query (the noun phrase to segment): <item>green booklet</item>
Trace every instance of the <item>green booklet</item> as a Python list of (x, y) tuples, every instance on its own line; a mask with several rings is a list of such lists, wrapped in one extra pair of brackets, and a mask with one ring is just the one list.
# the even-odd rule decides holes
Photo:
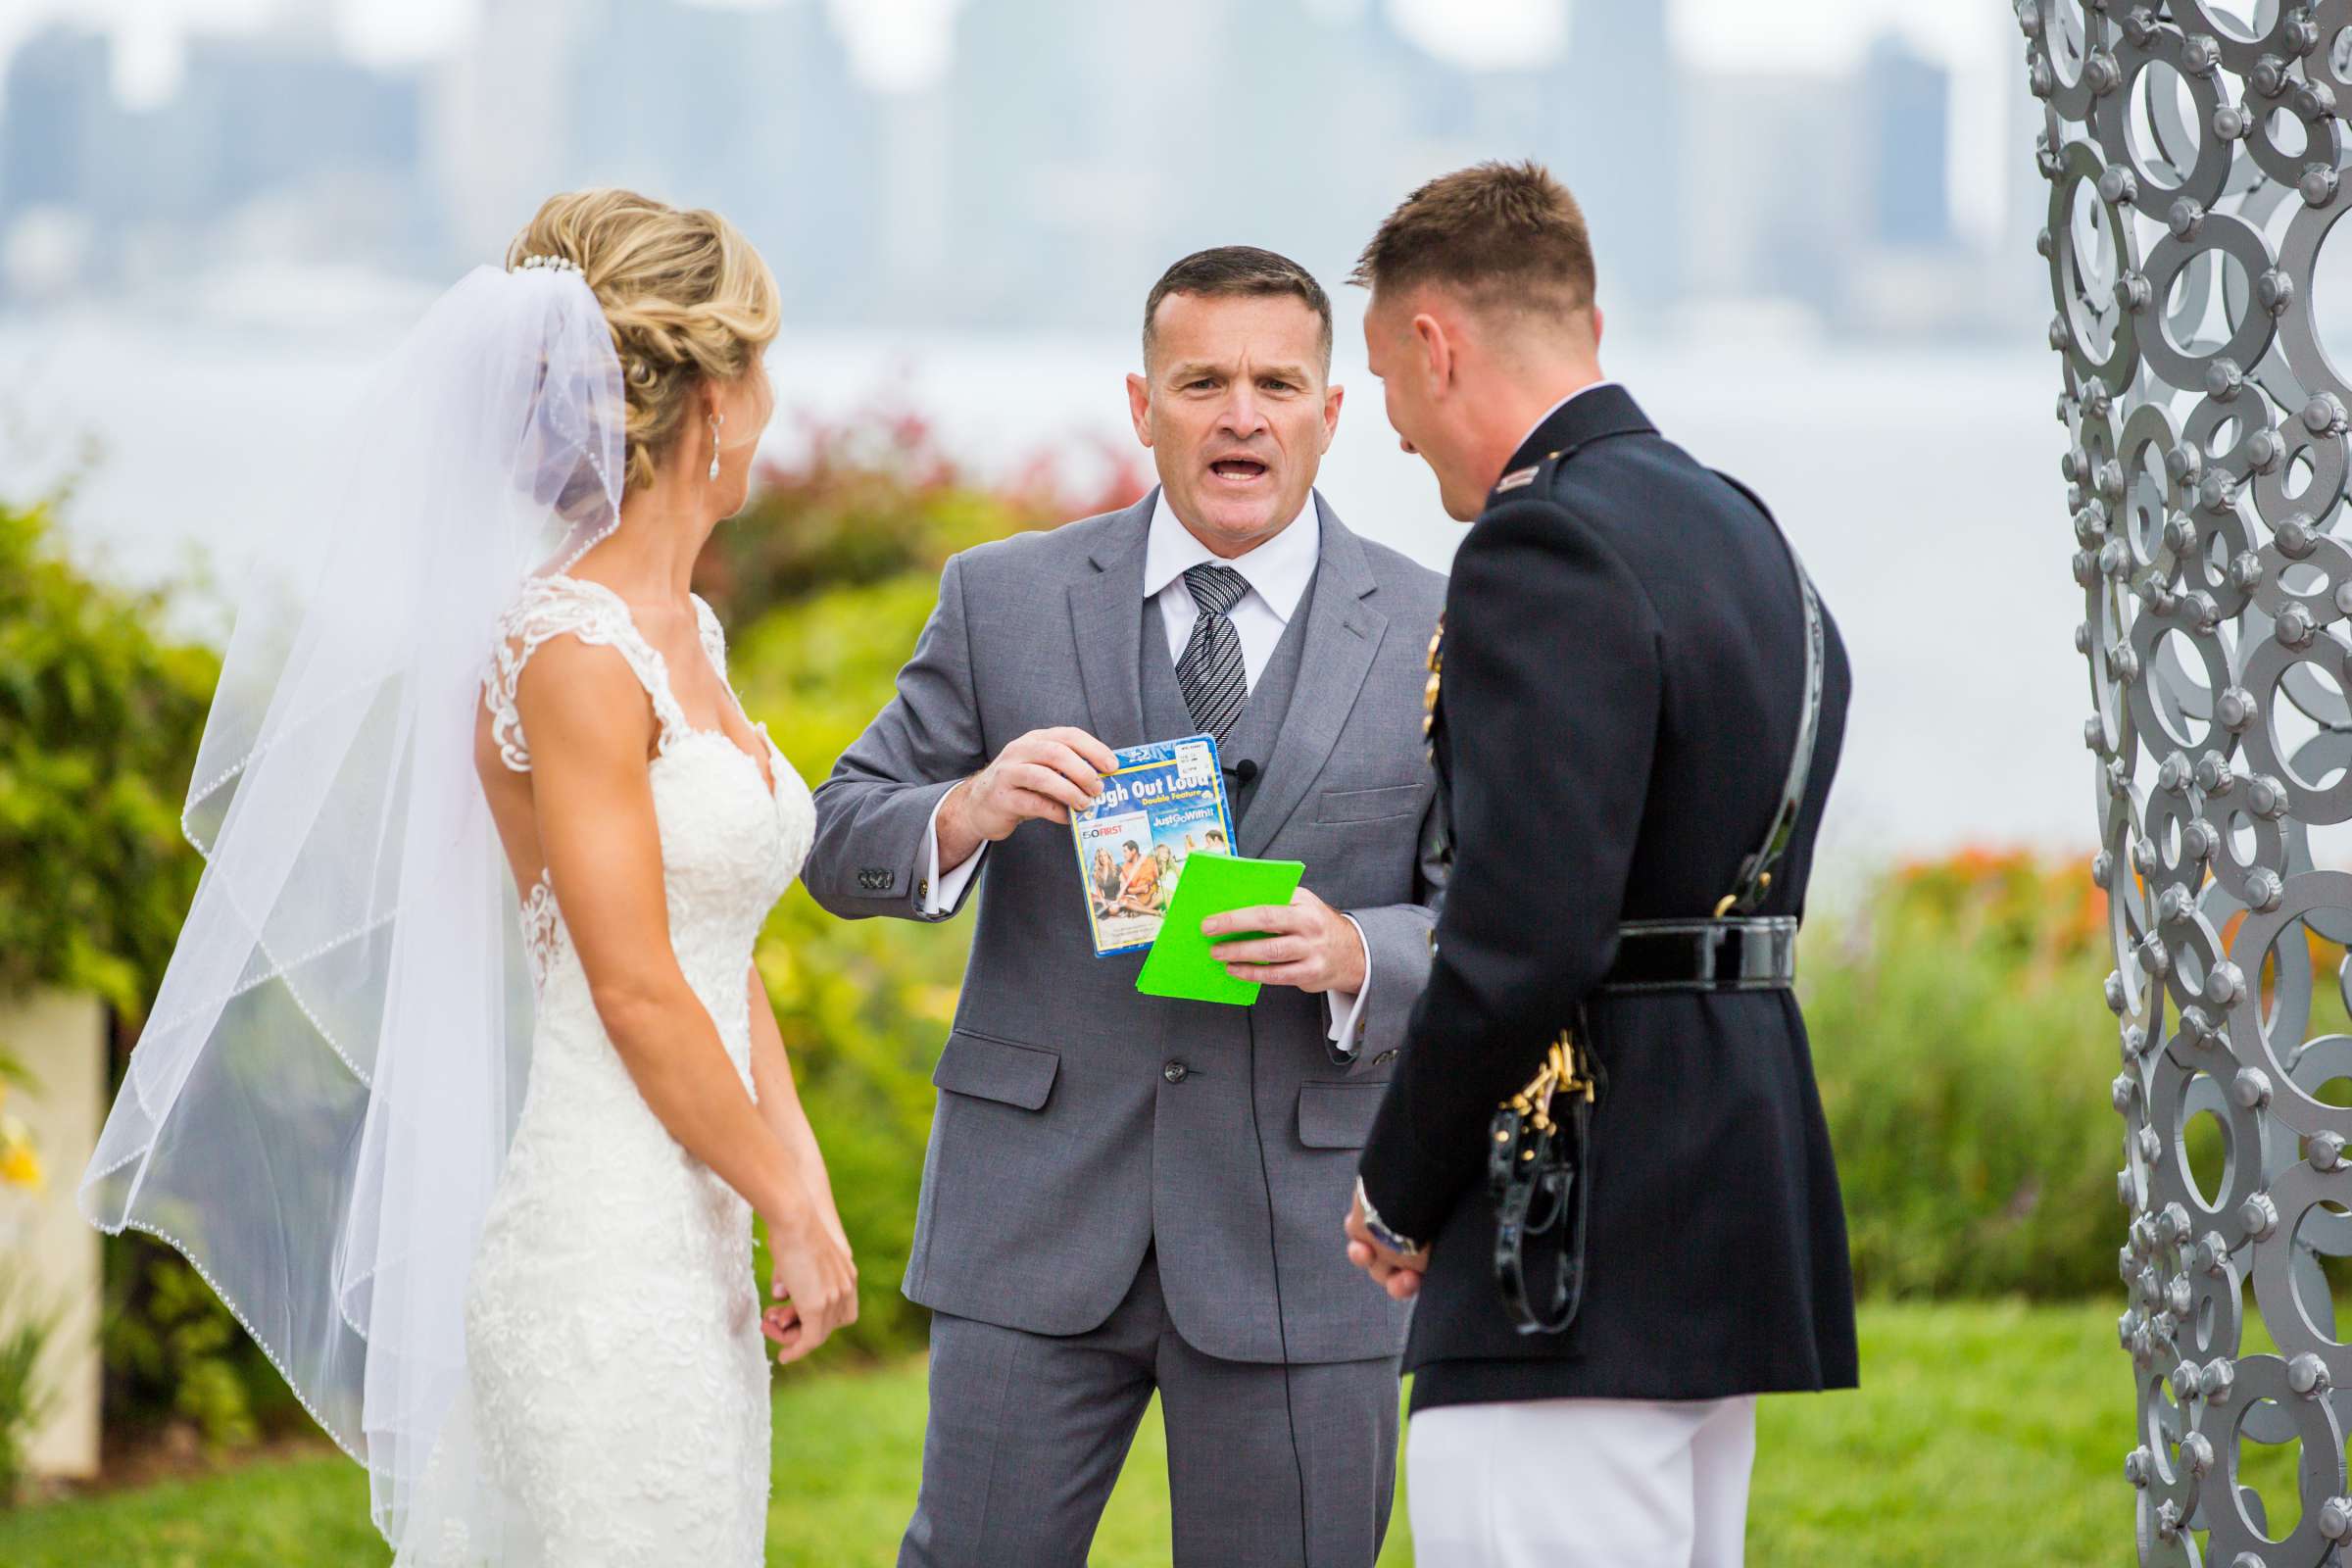
[[(1213, 915), (1243, 907), (1289, 905), (1304, 873), (1304, 863), (1203, 855), (1191, 858), (1139, 975), (1138, 991), (1149, 995), (1246, 1005), (1256, 1002), (1260, 984), (1236, 980), (1214, 956), (1215, 944), (1201, 932), (1201, 924)], [(1219, 941), (1244, 940), (1239, 933)]]

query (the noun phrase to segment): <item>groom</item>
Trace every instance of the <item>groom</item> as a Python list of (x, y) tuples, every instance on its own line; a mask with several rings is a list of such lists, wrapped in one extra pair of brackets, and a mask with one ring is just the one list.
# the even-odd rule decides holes
[[(1592, 241), (1571, 193), (1536, 164), (1486, 164), (1430, 180), (1389, 216), (1362, 256), (1367, 350), (1398, 436), (1433, 468), (1447, 512), (1474, 523), (1453, 564), (1444, 640), (1431, 654), (1434, 754), (1456, 849), (1430, 982), (1363, 1160), (1349, 1248), (1368, 1273), (1417, 1307), (1406, 1358), (1416, 1374), (1407, 1459), (1415, 1550), (1422, 1568), (1737, 1567), (1741, 1559), (1758, 1394), (1852, 1386), (1858, 1368), (1843, 1209), (1793, 979), (1793, 946), (1853, 682), (1841, 643), (1762, 504), (1663, 437), (1624, 388), (1601, 377)], [(1530, 1084), (1553, 1040), (1578, 1049), (1590, 1089), (1551, 1101), (1564, 1137), (1591, 1135), (1565, 1212), (1583, 1237), (1577, 1304), (1540, 1289), (1563, 1280), (1563, 1228), (1521, 1234), (1528, 1283), (1558, 1332), (1527, 1333), (1497, 1287), (1498, 1208), (1489, 1169), (1496, 1107)]]
[[(807, 887), (833, 913), (945, 920), (979, 881), (978, 924), (957, 1015), (934, 1075), (939, 1095), (905, 1291), (934, 1312), (924, 1476), (902, 1565), (1079, 1565), (1153, 1389), (1165, 1413), (1176, 1563), (1363, 1566), (1377, 1555), (1392, 1502), (1403, 1308), (1365, 1285), (1327, 1243), (1429, 964), (1434, 863), (1422, 858), (1434, 790), (1420, 749), (1422, 662), (1443, 595), (1439, 576), (1350, 533), (1311, 486), (1343, 403), (1328, 378), (1333, 323), (1325, 291), (1297, 264), (1262, 250), (1228, 246), (1185, 258), (1159, 279), (1144, 309), (1144, 374), (1129, 377), (1130, 414), (1162, 482), (1132, 508), (956, 556), (896, 696), (821, 786)], [(1068, 812), (1094, 799), (1113, 749), (1207, 731), (1219, 737), (1243, 855), (1303, 860), (1305, 886), (1293, 905), (1211, 921), (1208, 929), (1268, 933), (1226, 951), (1266, 987), (1250, 1008), (1145, 997), (1135, 989), (1142, 956), (1095, 957)]]

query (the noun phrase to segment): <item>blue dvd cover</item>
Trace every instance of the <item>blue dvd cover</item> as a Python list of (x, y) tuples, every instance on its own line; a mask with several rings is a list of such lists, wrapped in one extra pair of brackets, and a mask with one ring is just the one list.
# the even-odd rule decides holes
[(1115, 769), (1103, 779), (1103, 793), (1093, 808), (1073, 814), (1071, 825), (1096, 955), (1102, 956), (1147, 950), (1156, 936), (1187, 858), (1194, 853), (1232, 854), (1234, 829), (1215, 738), (1204, 734), (1114, 751)]

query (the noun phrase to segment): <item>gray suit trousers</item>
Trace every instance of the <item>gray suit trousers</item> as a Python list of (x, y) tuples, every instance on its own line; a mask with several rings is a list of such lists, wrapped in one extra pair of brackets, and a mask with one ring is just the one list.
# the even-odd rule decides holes
[(1127, 1296), (1101, 1327), (1076, 1335), (1051, 1337), (935, 1312), (931, 1331), (930, 1404), (920, 1496), (898, 1559), (901, 1568), (1083, 1568), (1099, 1521), (1154, 1388), (1162, 1400), (1172, 1509), (1171, 1561), (1181, 1568), (1370, 1568), (1379, 1554), (1392, 1508), (1398, 1423), (1396, 1358), (1285, 1365), (1222, 1360), (1189, 1347), (1170, 1324), (1154, 1251), (1148, 1253)]

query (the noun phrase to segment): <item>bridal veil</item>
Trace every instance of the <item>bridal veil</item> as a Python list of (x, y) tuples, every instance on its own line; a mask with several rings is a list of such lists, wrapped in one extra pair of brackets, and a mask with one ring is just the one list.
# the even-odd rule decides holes
[(335, 434), (289, 470), (275, 543), (248, 578), (182, 818), (208, 864), (78, 1198), (88, 1219), (109, 1232), (139, 1228), (169, 1241), (202, 1272), (329, 1434), (369, 1471), (374, 1523), (398, 1546), (432, 1445), (466, 1381), (462, 1306), (474, 1245), (520, 1105), (530, 1040), (531, 990), (515, 919), (515, 896), (473, 767), (474, 724), (497, 613), (533, 571), (561, 569), (618, 523), (625, 415), (619, 365), (600, 304), (575, 270), (479, 268), (439, 298), (379, 371)]

